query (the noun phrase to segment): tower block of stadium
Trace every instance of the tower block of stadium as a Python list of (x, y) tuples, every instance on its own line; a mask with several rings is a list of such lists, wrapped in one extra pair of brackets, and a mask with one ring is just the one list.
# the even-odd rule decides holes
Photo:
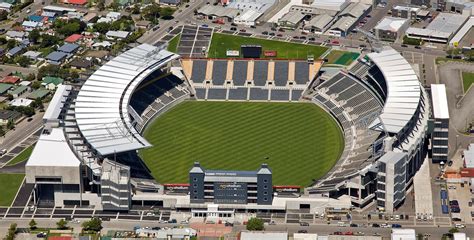
[(446, 93), (446, 89), (444, 84), (431, 84), (431, 93), (433, 110), (432, 131), (432, 140), (431, 144), (432, 156), (432, 163), (440, 163), (442, 162), (447, 163), (448, 159), (448, 155), (449, 123), (449, 113)]
[(240, 204), (255, 203), (259, 205), (271, 205), (273, 200), (272, 183), (272, 173), (267, 164), (262, 164), (260, 168), (256, 171), (236, 171), (214, 170), (209, 170), (202, 168), (199, 162), (195, 162), (189, 173), (190, 195), (190, 203), (204, 203), (229, 204)]

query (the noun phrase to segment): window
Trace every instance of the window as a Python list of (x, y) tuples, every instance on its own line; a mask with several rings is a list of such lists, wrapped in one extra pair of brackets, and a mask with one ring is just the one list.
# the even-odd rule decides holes
[(197, 182), (197, 178), (194, 178), (193, 181), (196, 182)]
[(266, 185), (263, 186), (264, 189), (268, 189), (268, 186)]
[(264, 179), (263, 182), (266, 183), (269, 181), (266, 179)]
[(264, 195), (268, 195), (268, 192), (266, 191), (265, 190)]
[(266, 197), (262, 200), (267, 201), (268, 201), (268, 197), (267, 199)]

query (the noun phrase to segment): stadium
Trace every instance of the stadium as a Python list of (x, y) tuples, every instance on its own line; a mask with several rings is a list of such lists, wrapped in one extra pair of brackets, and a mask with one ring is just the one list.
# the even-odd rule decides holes
[[(63, 87), (57, 91), (44, 117), (45, 128), (26, 166), (27, 184), (35, 184), (35, 194), (41, 202), (60, 206), (73, 204), (94, 206), (106, 210), (129, 210), (132, 205), (163, 206), (186, 209), (200, 208), (211, 198), (195, 204), (189, 198), (188, 173), (209, 172), (215, 184), (229, 180), (219, 176), (235, 174), (247, 184), (248, 204), (227, 206), (234, 209), (269, 209), (277, 211), (309, 205), (362, 207), (375, 200), (380, 208), (390, 211), (402, 204), (413, 177), (425, 159), (428, 142), (426, 138), (430, 107), (427, 95), (411, 66), (398, 52), (389, 48), (361, 57), (346, 69), (322, 68), (322, 61), (235, 59), (186, 59), (158, 47), (142, 44), (119, 55), (99, 68), (81, 86)], [(290, 189), (291, 194), (274, 194), (272, 207), (253, 205), (253, 186), (268, 187), (255, 180), (258, 174), (270, 174), (275, 184), (270, 186), (276, 193), (278, 189)], [(214, 171), (196, 169), (195, 160)], [(55, 157), (45, 153), (52, 149), (60, 152)], [(254, 172), (244, 172), (257, 168), (264, 163), (269, 163)], [(395, 171), (387, 165), (398, 163)], [(213, 133), (223, 128), (221, 137)], [(299, 175), (300, 179), (292, 181), (292, 175)], [(232, 199), (226, 199), (225, 203), (232, 203)]]

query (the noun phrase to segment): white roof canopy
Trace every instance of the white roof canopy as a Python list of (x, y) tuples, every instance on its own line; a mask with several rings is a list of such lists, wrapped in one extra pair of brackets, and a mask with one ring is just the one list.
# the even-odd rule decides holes
[(77, 97), (75, 105), (75, 114), (78, 127), (89, 144), (102, 155), (105, 155), (139, 149), (150, 146), (150, 145), (135, 129), (132, 125), (130, 117), (128, 113), (128, 108), (130, 97), (140, 82), (153, 72), (162, 67), (172, 60), (179, 58), (180, 56), (147, 44), (143, 44), (119, 55), (101, 67), (93, 74), (89, 78), (82, 87)]

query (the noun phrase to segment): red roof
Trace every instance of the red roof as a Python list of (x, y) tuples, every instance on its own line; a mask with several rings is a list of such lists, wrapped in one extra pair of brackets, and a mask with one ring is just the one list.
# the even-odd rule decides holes
[(474, 168), (465, 168), (461, 169), (460, 173), (461, 177), (472, 177), (470, 178), (474, 177)]
[(7, 76), (3, 78), (0, 82), (5, 83), (15, 84), (16, 83), (21, 80), (20, 79), (20, 78), (16, 76)]
[(75, 43), (77, 41), (82, 38), (82, 35), (78, 34), (74, 34), (70, 36), (65, 39), (65, 42), (71, 43)]
[(85, 5), (87, 2), (87, 0), (65, 0), (64, 3), (67, 3), (77, 5)]
[(71, 240), (72, 238), (72, 236), (52, 236), (47, 239), (51, 240)]

